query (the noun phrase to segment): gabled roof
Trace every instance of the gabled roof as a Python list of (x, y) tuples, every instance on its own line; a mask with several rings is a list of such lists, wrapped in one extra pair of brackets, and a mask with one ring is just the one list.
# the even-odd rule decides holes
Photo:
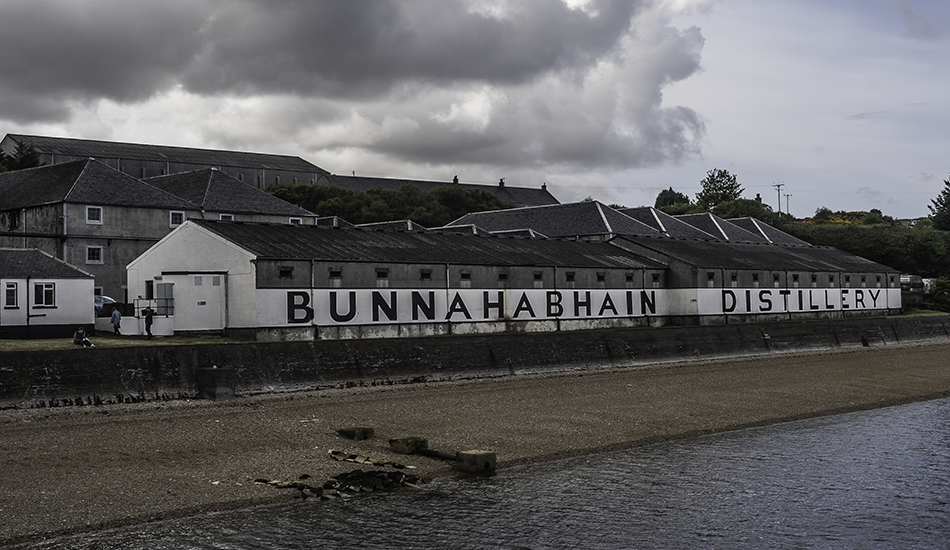
[(674, 258), (700, 268), (729, 269), (745, 269), (774, 271), (879, 272), (897, 272), (892, 268), (831, 247), (815, 247), (781, 246), (759, 243), (750, 243), (633, 237), (620, 236), (611, 242), (623, 248), (626, 242), (658, 252), (661, 257)]
[(463, 216), (448, 225), (475, 224), (491, 232), (520, 229), (532, 229), (550, 237), (574, 238), (588, 236), (625, 234), (626, 235), (658, 235), (659, 231), (630, 217), (608, 207), (597, 201), (584, 201), (584, 202), (473, 213)]
[(368, 230), (387, 231), (426, 231), (426, 228), (410, 220), (398, 220), (396, 221), (392, 221), (357, 224), (355, 227)]
[(358, 229), (330, 229), (317, 226), (223, 222), (207, 220), (190, 220), (185, 224), (195, 224), (246, 250), (260, 259), (285, 259), (409, 263), (481, 265), (602, 267), (609, 268), (645, 268), (662, 269), (661, 265), (642, 258), (606, 243), (601, 243), (489, 236), (474, 236), (449, 233), (372, 231)]
[(717, 237), (663, 212), (653, 207), (637, 207), (621, 209), (619, 211), (673, 238), (685, 238), (711, 240), (716, 239)]
[(0, 173), (0, 210), (7, 210), (59, 203), (67, 203), (189, 210), (198, 210), (197, 205), (159, 189), (92, 159), (76, 161), (9, 172)]
[(313, 217), (315, 214), (247, 184), (214, 168), (207, 168), (198, 170), (149, 178), (142, 180), (147, 183), (199, 206), (205, 211)]
[(703, 231), (712, 235), (719, 240), (734, 242), (759, 243), (769, 243), (768, 239), (760, 235), (752, 233), (710, 213), (702, 213), (698, 214), (690, 214), (675, 216), (675, 218)]
[(18, 249), (0, 248), (0, 277), (14, 279), (38, 278), (55, 279), (80, 278), (92, 278), (92, 275), (80, 269), (37, 249)]
[(462, 225), (451, 225), (435, 228), (431, 228), (427, 231), (437, 233), (447, 233), (471, 235), (491, 235), (492, 233), (473, 224), (464, 224)]
[(319, 174), (328, 172), (299, 157), (258, 153), (130, 143), (16, 134), (7, 134), (8, 138), (21, 143), (31, 143), (37, 152), (42, 153), (76, 157), (81, 157), (130, 159), (157, 162), (177, 162), (197, 165), (239, 167), (308, 172)]
[(406, 184), (414, 185), (427, 192), (439, 188), (456, 186), (464, 189), (485, 191), (494, 194), (502, 201), (519, 206), (534, 206), (559, 204), (558, 200), (546, 190), (546, 186), (537, 189), (531, 188), (506, 186), (416, 180), (352, 176), (330, 174), (323, 177), (329, 184), (356, 191), (366, 191), (374, 189), (382, 189), (396, 191)]
[(795, 237), (761, 221), (750, 217), (729, 219), (728, 221), (748, 231), (761, 235), (773, 244), (778, 244), (790, 246), (811, 246), (811, 244)]

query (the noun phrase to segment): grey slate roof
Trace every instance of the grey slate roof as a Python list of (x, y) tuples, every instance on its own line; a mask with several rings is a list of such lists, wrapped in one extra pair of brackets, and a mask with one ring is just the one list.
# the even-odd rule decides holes
[(750, 232), (710, 213), (702, 213), (700, 214), (691, 214), (675, 216), (675, 218), (707, 233), (712, 234), (716, 239), (732, 242), (763, 243), (770, 242), (764, 236)]
[(66, 202), (70, 203), (189, 210), (199, 209), (194, 204), (159, 189), (92, 159), (88, 159), (9, 172), (0, 173), (0, 210), (6, 210)]
[(303, 216), (315, 217), (313, 213), (249, 185), (216, 169), (208, 168), (198, 170), (149, 178), (142, 180), (147, 183), (199, 206), (203, 210), (217, 212), (246, 213), (270, 215)]
[(715, 236), (663, 212), (653, 207), (637, 207), (621, 209), (619, 211), (673, 238), (685, 238), (709, 240), (718, 239)]
[(438, 188), (456, 186), (466, 189), (486, 191), (495, 195), (502, 201), (520, 206), (534, 206), (559, 204), (558, 200), (544, 188), (531, 188), (506, 186), (443, 182), (340, 175), (333, 174), (323, 176), (322, 180), (334, 185), (347, 189), (358, 191), (367, 191), (376, 188), (396, 191), (403, 186), (409, 184), (415, 185), (423, 191), (430, 191)]
[(471, 236), (448, 233), (369, 231), (358, 229), (329, 229), (316, 226), (222, 222), (207, 220), (190, 220), (186, 223), (198, 225), (243, 248), (258, 258), (387, 262), (392, 263), (439, 263), (477, 265), (604, 267), (609, 268), (662, 268), (662, 266), (605, 243), (601, 243), (489, 236)]
[(36, 278), (62, 279), (75, 278), (92, 278), (92, 275), (76, 267), (36, 249), (18, 249), (0, 248), (0, 277), (15, 279)]
[(608, 207), (597, 201), (584, 202), (483, 212), (467, 214), (449, 224), (450, 226), (470, 224), (474, 224), (491, 232), (521, 229), (532, 229), (552, 238), (571, 238), (604, 235), (659, 235), (659, 231), (630, 217)]
[(750, 217), (744, 218), (737, 218), (726, 220), (752, 233), (756, 233), (764, 237), (771, 243), (792, 246), (811, 246), (811, 244), (795, 237), (761, 221)]
[(625, 241), (656, 251), (662, 257), (675, 258), (699, 268), (730, 269), (754, 269), (766, 271), (788, 270), (792, 271), (893, 272), (898, 271), (886, 266), (831, 247), (806, 247), (773, 245), (769, 244), (634, 237), (622, 237), (612, 240), (614, 244), (623, 247)]
[(37, 152), (76, 157), (111, 158), (129, 159), (158, 162), (177, 162), (200, 165), (258, 168), (272, 170), (284, 170), (325, 174), (327, 171), (299, 157), (259, 153), (192, 148), (80, 139), (17, 134), (6, 134), (9, 138), (21, 143), (31, 143)]
[(391, 221), (370, 223), (358, 224), (355, 227), (368, 230), (387, 231), (425, 231), (428, 229), (410, 220), (397, 220), (395, 221)]

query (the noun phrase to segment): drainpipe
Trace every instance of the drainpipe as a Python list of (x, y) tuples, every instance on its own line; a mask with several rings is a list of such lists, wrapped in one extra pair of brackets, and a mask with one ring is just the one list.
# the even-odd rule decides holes
[[(449, 306), (450, 304), (450, 300), (449, 296), (450, 292), (450, 264), (446, 262), (445, 267), (445, 285), (446, 305)], [(449, 334), (452, 334), (452, 324), (451, 319), (446, 319)]]

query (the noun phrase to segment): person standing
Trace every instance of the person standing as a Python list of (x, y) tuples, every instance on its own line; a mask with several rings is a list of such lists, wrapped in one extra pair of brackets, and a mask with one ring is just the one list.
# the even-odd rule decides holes
[(110, 321), (114, 328), (114, 334), (121, 335), (120, 328), (121, 318), (121, 314), (115, 306), (112, 312)]
[(145, 328), (148, 337), (150, 340), (153, 336), (151, 331), (151, 327), (153, 323), (153, 318), (155, 311), (151, 307), (147, 307), (144, 312)]

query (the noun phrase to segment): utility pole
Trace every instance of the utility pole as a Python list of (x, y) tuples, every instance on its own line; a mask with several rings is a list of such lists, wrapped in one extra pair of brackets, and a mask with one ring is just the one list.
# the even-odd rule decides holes
[(793, 195), (789, 194), (785, 194), (786, 200), (786, 214), (789, 214), (790, 216), (789, 202), (789, 198)]
[(778, 202), (777, 206), (778, 210), (778, 213), (781, 214), (781, 189), (784, 185), (783, 181), (772, 185), (777, 189), (778, 197)]

